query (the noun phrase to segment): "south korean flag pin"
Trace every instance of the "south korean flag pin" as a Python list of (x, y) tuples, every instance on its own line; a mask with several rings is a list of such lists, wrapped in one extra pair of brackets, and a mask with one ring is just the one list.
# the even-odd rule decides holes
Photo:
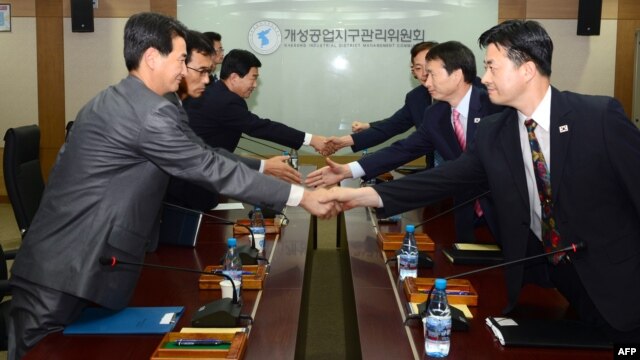
[(481, 118), (476, 117), (475, 119), (474, 117), (474, 123), (476, 123), (476, 124), (480, 122)]
[(568, 125), (562, 125), (560, 126), (559, 127), (559, 131), (560, 133), (564, 133), (569, 131)]

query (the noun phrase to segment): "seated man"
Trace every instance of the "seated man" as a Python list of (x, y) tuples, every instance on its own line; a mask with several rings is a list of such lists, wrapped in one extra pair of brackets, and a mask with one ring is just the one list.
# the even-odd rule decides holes
[[(475, 58), (470, 49), (457, 41), (449, 41), (433, 47), (426, 56), (426, 67), (427, 75), (425, 85), (432, 97), (439, 101), (427, 109), (424, 114), (425, 119), (418, 130), (405, 139), (396, 142), (388, 147), (347, 165), (340, 165), (328, 159), (329, 165), (310, 174), (306, 181), (307, 185), (313, 186), (334, 184), (345, 178), (358, 177), (372, 178), (434, 150), (438, 151), (446, 161), (456, 159), (465, 151), (467, 144), (473, 140), (476, 128), (482, 117), (501, 111), (502, 107), (491, 104), (485, 88), (473, 85), (476, 74)], [(488, 197), (480, 200), (481, 205), (477, 203), (470, 203), (455, 210), (456, 242), (475, 242), (474, 228), (482, 219), (486, 220), (495, 237), (498, 233), (492, 215), (490, 200)], [(455, 203), (459, 204), (484, 192), (481, 187), (456, 194)]]

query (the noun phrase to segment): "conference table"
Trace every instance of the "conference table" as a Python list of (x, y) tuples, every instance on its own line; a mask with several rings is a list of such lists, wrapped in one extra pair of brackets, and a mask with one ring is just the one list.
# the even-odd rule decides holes
[[(404, 213), (400, 222), (381, 224), (372, 209), (363, 208), (353, 209), (345, 213), (343, 222), (345, 227), (346, 239), (340, 239), (341, 243), (347, 243), (349, 255), (362, 359), (420, 359), (424, 357), (424, 340), (422, 323), (418, 320), (409, 320), (405, 326), (404, 321), (408, 314), (406, 295), (398, 279), (395, 260), (386, 264), (387, 259), (394, 257), (394, 253), (382, 251), (377, 239), (377, 232), (402, 232), (406, 224), (419, 224), (427, 219), (434, 218), (415, 230), (418, 232), (426, 232), (435, 244), (435, 252), (428, 252), (434, 263), (432, 268), (419, 268), (418, 277), (431, 278), (449, 276), (481, 268), (482, 266), (454, 265), (442, 254), (442, 249), (454, 243), (452, 214), (437, 216), (452, 207), (450, 200), (439, 204)], [(471, 282), (478, 295), (478, 305), (468, 307), (473, 316), (468, 332), (452, 331), (449, 359), (612, 359), (614, 350), (572, 349), (519, 347), (505, 347), (495, 340), (491, 331), (484, 323), (487, 316), (500, 316), (507, 303), (505, 283), (502, 269), (498, 268), (463, 277)], [(575, 318), (575, 314), (568, 310), (568, 304), (555, 289), (546, 289), (528, 284), (523, 290), (516, 309), (507, 316), (514, 318), (546, 318), (550, 319)], [(489, 232), (482, 227), (475, 231), (478, 242), (489, 242), (493, 240)], [(350, 187), (360, 186), (359, 181), (345, 180), (340, 185)]]
[[(338, 223), (345, 237), (337, 239), (338, 244), (348, 248), (349, 267), (346, 271), (351, 281), (346, 282), (352, 289), (360, 350), (363, 359), (417, 359), (425, 357), (422, 324), (419, 320), (404, 321), (408, 314), (406, 297), (399, 282), (395, 262), (386, 263), (394, 254), (380, 250), (376, 232), (401, 232), (407, 223), (417, 224), (446, 210), (452, 204), (445, 202), (437, 206), (427, 207), (402, 214), (402, 220), (395, 224), (380, 224), (371, 209), (362, 208), (349, 210), (340, 217)], [(286, 208), (289, 223), (277, 238), (272, 234), (267, 235), (266, 253), (270, 261), (269, 273), (262, 290), (243, 290), (242, 314), (252, 315), (254, 321), (249, 330), (244, 359), (295, 359), (297, 347), (304, 346), (299, 340), (305, 285), (306, 262), (316, 243), (316, 219), (300, 208)], [(502, 269), (495, 269), (467, 276), (478, 294), (478, 306), (471, 307), (470, 331), (452, 333), (449, 359), (612, 359), (612, 350), (590, 350), (501, 346), (484, 323), (486, 316), (499, 316), (506, 305), (506, 292)], [(160, 343), (163, 335), (65, 335), (60, 332), (46, 336), (24, 359), (148, 359)], [(220, 298), (220, 290), (201, 290), (198, 286), (199, 274), (185, 272), (143, 268), (137, 287), (129, 306), (184, 306), (185, 310), (173, 331), (190, 326), (192, 317), (199, 307)], [(206, 266), (219, 264), (226, 250), (226, 239), (232, 235), (232, 227), (204, 217), (195, 248), (163, 245), (146, 256), (145, 263), (203, 270)], [(435, 243), (435, 251), (430, 253), (435, 265), (430, 269), (419, 269), (419, 277), (443, 277), (479, 268), (475, 266), (452, 265), (440, 251), (453, 243), (453, 222), (451, 214), (436, 218), (419, 227), (418, 231), (426, 232)], [(516, 308), (509, 316), (516, 318), (561, 318), (573, 316), (566, 302), (555, 290), (526, 286), (523, 290)], [(229, 220), (246, 218), (250, 207), (242, 210), (217, 211), (210, 213)], [(480, 242), (492, 242), (490, 233), (479, 229), (476, 234)], [(343, 181), (342, 186), (359, 186), (358, 180)], [(237, 237), (240, 244), (250, 241), (247, 235)]]
[[(314, 218), (302, 208), (286, 208), (285, 213), (289, 223), (277, 238), (275, 234), (267, 234), (265, 244), (265, 257), (270, 261), (268, 274), (262, 290), (242, 290), (243, 305), (241, 314), (251, 315), (254, 321), (248, 332), (248, 338), (244, 359), (293, 359), (296, 351), (299, 321), (308, 244), (313, 238), (308, 235), (313, 232)], [(164, 335), (65, 335), (58, 331), (47, 336), (26, 355), (24, 359), (46, 359), (50, 360), (91, 359), (149, 359)], [(191, 327), (191, 319), (198, 308), (221, 297), (220, 289), (200, 290), (198, 283), (200, 274), (144, 267), (132, 299), (129, 306), (184, 306), (184, 312), (172, 331), (178, 332), (182, 327)], [(226, 251), (226, 239), (232, 235), (232, 226), (204, 216), (198, 236), (197, 245), (193, 248), (161, 244), (156, 251), (147, 253), (145, 263), (201, 270), (210, 265), (218, 265)], [(232, 220), (247, 218), (251, 206), (246, 206), (243, 210), (214, 211), (209, 214)], [(251, 240), (247, 235), (237, 236), (239, 245), (246, 244)], [(250, 325), (245, 321), (242, 325)]]

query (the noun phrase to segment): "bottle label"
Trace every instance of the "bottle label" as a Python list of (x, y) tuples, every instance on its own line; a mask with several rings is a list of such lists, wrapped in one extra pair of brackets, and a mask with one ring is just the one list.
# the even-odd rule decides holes
[(425, 340), (436, 341), (449, 341), (450, 337), (451, 329), (451, 317), (431, 316), (427, 316), (426, 321)]

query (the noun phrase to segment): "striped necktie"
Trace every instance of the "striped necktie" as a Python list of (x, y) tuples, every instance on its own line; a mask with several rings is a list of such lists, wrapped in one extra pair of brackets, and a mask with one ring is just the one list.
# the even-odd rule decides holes
[[(453, 118), (453, 122), (454, 132), (457, 139), (460, 145), (462, 150), (465, 151), (466, 149), (466, 140), (465, 131), (463, 128), (460, 118), (460, 114), (457, 109), (453, 108), (452, 110)], [(484, 214), (478, 199), (474, 204), (474, 210), (477, 216), (480, 217)]]
[[(534, 131), (538, 124), (533, 119), (527, 119), (524, 124), (527, 130), (529, 142), (531, 149), (535, 178), (541, 205), (542, 231), (542, 239), (546, 252), (553, 251), (560, 247), (560, 235), (558, 231), (553, 213), (553, 207), (550, 178), (550, 172), (546, 163), (545, 159)], [(555, 264), (563, 257), (564, 253), (553, 254), (552, 262)]]

